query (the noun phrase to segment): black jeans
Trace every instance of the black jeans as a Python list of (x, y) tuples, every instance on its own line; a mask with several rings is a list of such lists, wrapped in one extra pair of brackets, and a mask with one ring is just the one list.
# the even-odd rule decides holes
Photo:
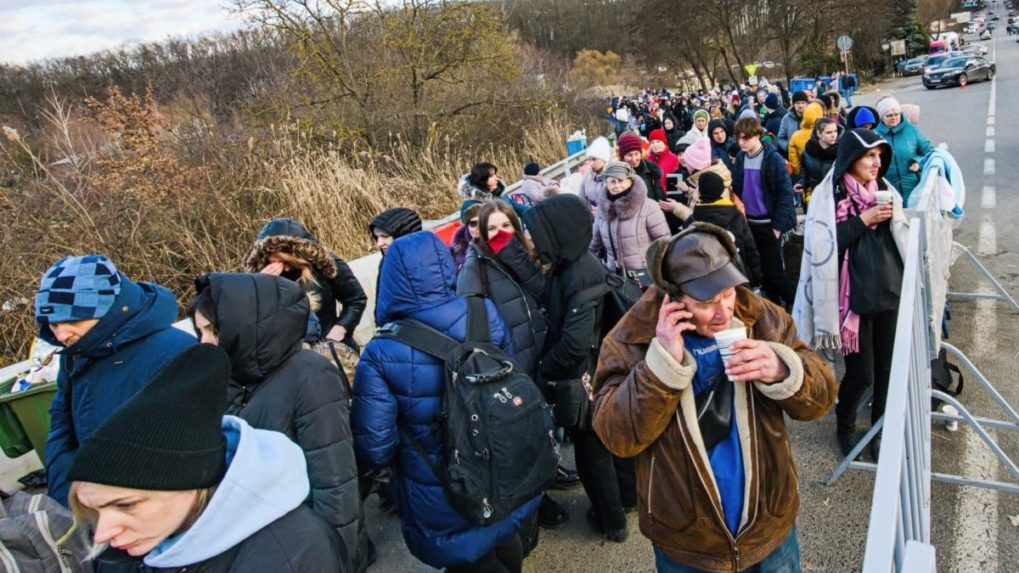
[(524, 554), (522, 532), (532, 529), (537, 520), (537, 512), (535, 512), (521, 524), (520, 530), (506, 537), (490, 551), (475, 562), (448, 567), (446, 573), (521, 573)]
[(873, 385), (874, 395), (871, 416), (872, 424), (878, 420), (884, 413), (891, 367), (897, 320), (897, 311), (860, 315), (859, 352), (844, 356), (846, 369), (839, 391), (839, 401), (836, 407), (837, 422), (840, 427), (850, 428), (855, 424), (856, 414), (860, 401), (868, 389)]
[(578, 474), (594, 510), (596, 520), (605, 532), (623, 529), (627, 525), (624, 507), (636, 506), (636, 487), (635, 470), (633, 460), (617, 458), (610, 453), (593, 430), (573, 430), (574, 449)]
[(777, 304), (784, 307), (791, 307), (794, 301), (795, 295), (786, 274), (779, 239), (775, 237), (773, 227), (769, 224), (756, 224), (749, 224), (760, 257), (763, 274), (763, 284), (765, 293), (768, 299)]

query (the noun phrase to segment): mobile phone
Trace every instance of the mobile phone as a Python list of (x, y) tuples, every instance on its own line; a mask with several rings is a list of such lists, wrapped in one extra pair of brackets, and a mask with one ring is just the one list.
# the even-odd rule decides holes
[(666, 193), (675, 192), (679, 192), (679, 184), (683, 179), (682, 175), (678, 173), (672, 173), (666, 175)]

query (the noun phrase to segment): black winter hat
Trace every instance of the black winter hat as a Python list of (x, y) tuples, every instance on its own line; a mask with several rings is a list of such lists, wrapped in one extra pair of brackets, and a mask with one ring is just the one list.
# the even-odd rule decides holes
[(702, 203), (712, 203), (719, 200), (722, 196), (724, 189), (724, 183), (722, 178), (716, 173), (710, 171), (706, 171), (700, 175), (697, 183), (697, 187), (699, 198)]
[(809, 97), (806, 91), (801, 90), (796, 92), (792, 95), (792, 103), (801, 102), (809, 102)]
[(376, 228), (390, 235), (395, 239), (414, 232), (422, 230), (422, 222), (420, 216), (414, 211), (408, 208), (398, 207), (385, 210), (373, 219), (369, 225), (369, 232), (373, 233)]
[(540, 165), (535, 162), (530, 162), (525, 165), (524, 170), (524, 174), (528, 176), (534, 176), (539, 175), (540, 171)]
[(68, 481), (81, 481), (144, 490), (177, 491), (210, 487), (220, 482), (226, 471), (226, 442), (220, 428), (227, 402), (227, 383), (230, 377), (230, 360), (223, 350), (213, 345), (197, 344), (185, 350), (156, 373), (135, 396), (118, 409), (91, 435), (85, 439), (75, 456), (68, 475)]

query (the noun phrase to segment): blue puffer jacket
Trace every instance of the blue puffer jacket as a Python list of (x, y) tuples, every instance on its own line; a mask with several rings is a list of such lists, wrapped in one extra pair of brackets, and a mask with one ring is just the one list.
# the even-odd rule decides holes
[[(473, 526), (447, 503), (442, 484), (427, 464), (401, 436), (399, 428), (413, 433), (438, 467), (445, 466), (441, 436), (433, 427), (445, 382), (444, 367), (439, 360), (391, 339), (375, 338), (365, 347), (355, 377), (351, 418), (356, 453), (361, 461), (377, 468), (392, 467), (394, 495), (401, 514), (403, 535), (410, 552), (428, 565), (439, 568), (473, 562), (492, 550), (497, 543), (517, 530), (524, 519), (538, 507), (540, 495), (500, 522), (486, 527)], [(398, 238), (389, 249), (383, 263), (377, 314), (382, 324), (403, 318), (414, 318), (461, 341), (466, 337), (466, 300), (455, 295), (456, 276), (453, 261), (441, 240), (428, 230)], [(493, 341), (501, 348), (511, 352), (511, 339), (494, 305), (486, 300)]]
[(909, 170), (911, 164), (920, 162), (923, 157), (933, 149), (930, 142), (903, 114), (901, 121), (896, 127), (888, 128), (883, 122), (874, 131), (892, 146), (892, 159), (886, 177), (893, 187), (901, 193), (905, 205), (910, 195), (919, 183), (921, 178), (920, 170), (913, 172)]
[[(185, 348), (196, 343), (194, 336), (172, 327), (178, 312), (177, 300), (171, 291), (157, 284), (132, 282), (121, 274), (122, 288), (110, 311), (75, 344), (61, 352), (57, 392), (50, 406), (51, 426), (46, 445), (46, 465), (49, 495), (66, 506), (69, 489), (66, 476), (78, 446), (84, 438), (90, 435), (118, 408), (138, 391), (153, 374)], [(51, 344), (60, 346), (47, 325), (42, 325), (38, 336)], [(72, 397), (70, 410), (65, 405), (66, 396)]]

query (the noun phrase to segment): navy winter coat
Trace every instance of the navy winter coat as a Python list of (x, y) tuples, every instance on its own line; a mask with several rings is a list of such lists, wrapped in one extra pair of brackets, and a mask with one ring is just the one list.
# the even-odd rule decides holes
[[(394, 340), (375, 338), (364, 349), (355, 378), (351, 419), (356, 453), (361, 461), (377, 468), (392, 467), (394, 495), (401, 514), (404, 539), (411, 553), (430, 566), (438, 568), (473, 562), (492, 550), (498, 542), (517, 531), (522, 521), (538, 507), (540, 495), (503, 520), (487, 527), (474, 526), (449, 505), (440, 480), (401, 435), (401, 430), (413, 433), (437, 466), (444, 466), (442, 436), (434, 426), (445, 382), (444, 367), (439, 360)], [(446, 247), (436, 235), (427, 230), (398, 238), (388, 250), (383, 265), (377, 315), (383, 323), (411, 317), (461, 341), (466, 337), (467, 300), (454, 294), (456, 275), (453, 262)], [(493, 342), (505, 350), (512, 351), (511, 338), (494, 305), (486, 301)]]
[[(767, 142), (762, 142), (764, 155), (762, 163), (762, 182), (764, 189), (764, 198), (771, 220), (771, 224), (773, 228), (783, 232), (793, 229), (796, 225), (796, 215), (791, 180), (787, 169), (785, 160), (773, 145)], [(747, 153), (741, 151), (734, 162), (732, 173), (733, 190), (741, 199), (743, 194), (744, 162)]]
[[(164, 365), (185, 348), (197, 342), (193, 336), (172, 326), (177, 316), (177, 300), (170, 290), (152, 283), (134, 283), (121, 274), (122, 288), (109, 312), (76, 343), (61, 352), (57, 392), (50, 406), (51, 426), (47, 440), (45, 461), (49, 496), (67, 506), (69, 485), (66, 476), (79, 444), (90, 435), (118, 408), (131, 397)], [(51, 344), (60, 346), (47, 325), (42, 325), (38, 336)], [(66, 396), (70, 396), (70, 409), (65, 404)]]

